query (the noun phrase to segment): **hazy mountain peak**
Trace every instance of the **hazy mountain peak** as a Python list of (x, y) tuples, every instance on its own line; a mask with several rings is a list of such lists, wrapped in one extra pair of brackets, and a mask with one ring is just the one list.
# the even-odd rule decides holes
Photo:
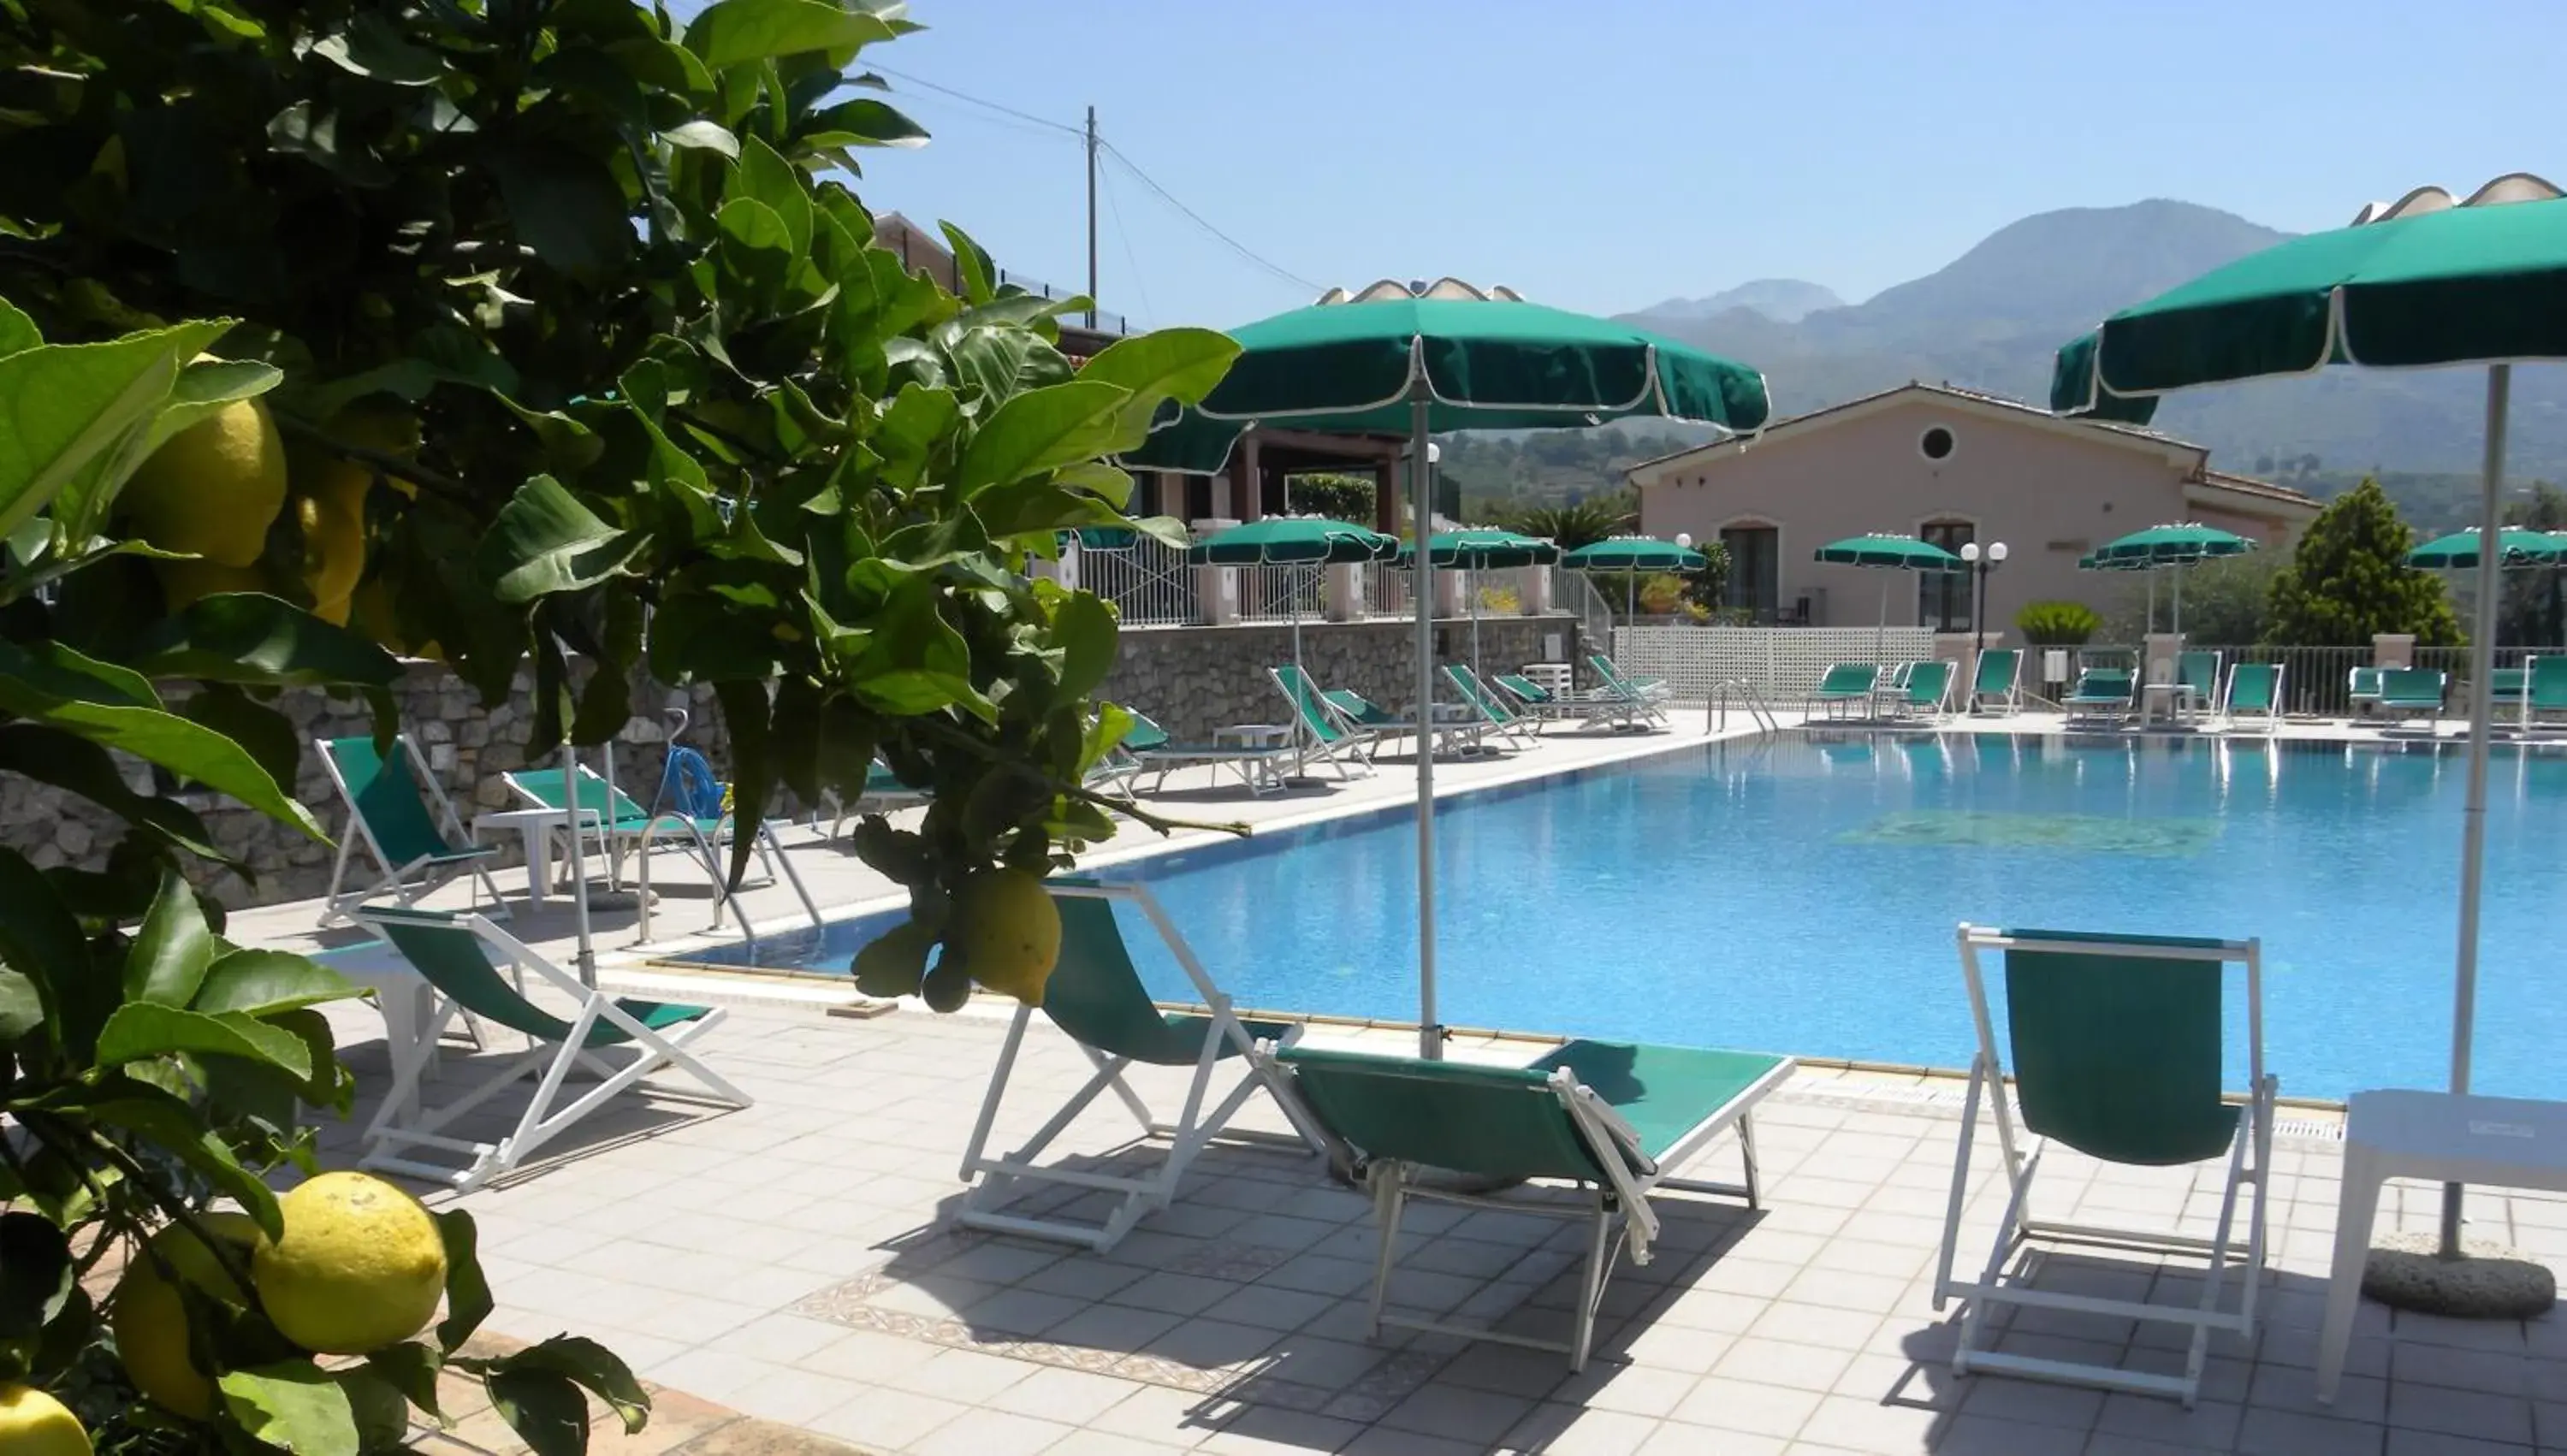
[(1757, 279), (1700, 299), (1671, 298), (1642, 311), (1645, 316), (1674, 320), (1706, 319), (1734, 309), (1746, 309), (1778, 323), (1794, 323), (1816, 310), (1843, 307), (1845, 300), (1826, 286), (1798, 279)]

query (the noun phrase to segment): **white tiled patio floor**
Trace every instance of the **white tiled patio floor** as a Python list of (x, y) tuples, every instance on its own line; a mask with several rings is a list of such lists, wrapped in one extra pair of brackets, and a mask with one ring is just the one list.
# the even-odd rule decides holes
[[(1767, 1207), (1671, 1198), (1657, 1260), (1618, 1271), (1590, 1368), (1575, 1377), (1551, 1353), (1402, 1333), (1366, 1340), (1362, 1299), (1376, 1245), (1366, 1203), (1298, 1155), (1227, 1146), (1206, 1155), (1178, 1201), (1106, 1255), (955, 1230), (956, 1169), (1005, 1024), (990, 1007), (941, 1018), (912, 1007), (874, 1021), (824, 1016), (843, 991), (787, 988), (761, 997), (697, 978), (731, 1009), (706, 1054), (758, 1099), (752, 1108), (709, 1117), (669, 1096), (634, 1097), (592, 1121), (536, 1168), (458, 1201), (479, 1220), (502, 1331), (530, 1338), (570, 1329), (606, 1340), (649, 1378), (777, 1421), (919, 1456), (1209, 1452), (1983, 1453), (2567, 1453), (2567, 1320), (2464, 1324), (2365, 1309), (2339, 1403), (2317, 1407), (2310, 1377), (2339, 1164), (2323, 1116), (2298, 1123), (2276, 1151), (2269, 1320), (2255, 1342), (2217, 1341), (2200, 1407), (1948, 1371), (1952, 1329), (1927, 1299), (1957, 1125), (1957, 1082), (1806, 1070), (1759, 1114)], [(1425, 1207), (1413, 1210), (1395, 1300), (1516, 1330), (1565, 1329), (1576, 1234), (1562, 1222)], [(2137, 1176), (2054, 1157), (2044, 1175), (2045, 1213), (2205, 1221), (2217, 1189), (2182, 1170)], [(2165, 1329), (2025, 1313), (2002, 1335), (2006, 1347), (2168, 1370), (2181, 1358)], [(1087, 1062), (1055, 1032), (1032, 1034), (996, 1145), (1010, 1147), (1086, 1075)], [(2567, 1201), (2479, 1192), (2473, 1230), (2567, 1265)], [(1465, 785), (1680, 745), (1700, 729), (1644, 740), (1569, 740), (1450, 776)], [(2044, 1288), (2182, 1291), (2184, 1270), (2083, 1257), (2050, 1262)], [(1063, 1138), (1055, 1156), (1107, 1162), (1144, 1156), (1109, 1100)], [(385, 1080), (371, 1014), (340, 1008), (335, 1018), (369, 1095)], [(1323, 812), (1405, 797), (1405, 772), (1397, 768), (1318, 802)], [(308, 906), (238, 916), (242, 937), (302, 941)], [(860, 866), (821, 862), (824, 905), (880, 893)], [(1996, 1218), (1995, 1182), (1984, 1160), (1971, 1187), (1969, 1259)], [(2407, 1188), (2383, 1227), (2428, 1225), (2436, 1193)], [(567, 960), (559, 908), (518, 928)], [(609, 984), (665, 985), (663, 972), (609, 961)], [(1312, 800), (1248, 805), (1265, 823), (1311, 811)], [(1477, 1040), (1457, 1054), (1530, 1056), (1524, 1042)], [(354, 1157), (353, 1122), (324, 1134), (329, 1157)], [(1706, 1153), (1711, 1176), (1731, 1173), (1735, 1146)], [(1171, 1099), (1175, 1081), (1144, 1070), (1144, 1092)], [(773, 889), (751, 902), (762, 922), (785, 908)], [(701, 907), (678, 902), (672, 927), (700, 926)], [(1314, 1030), (1405, 1045), (1395, 1031)], [(1262, 1099), (1245, 1121), (1282, 1129)]]

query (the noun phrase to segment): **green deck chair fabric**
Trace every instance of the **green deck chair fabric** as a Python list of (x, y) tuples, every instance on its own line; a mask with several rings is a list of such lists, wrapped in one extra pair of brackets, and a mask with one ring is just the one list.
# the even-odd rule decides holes
[(1664, 688), (1663, 680), (1643, 677), (1635, 678), (1624, 676), (1610, 658), (1600, 653), (1589, 654), (1589, 662), (1601, 681), (1615, 693), (1632, 700), (1642, 699)]
[(1277, 1058), (1293, 1069), (1295, 1087), (1323, 1124), (1370, 1160), (1407, 1162), (1506, 1179), (1550, 1178), (1593, 1183), (1603, 1172), (1548, 1081), (1549, 1068), (1494, 1066), (1295, 1046), (1279, 1052)]
[(2383, 669), (2358, 667), (2348, 670), (2348, 697), (2355, 702), (2376, 702), (2380, 698)]
[(331, 756), (366, 827), (394, 868), (418, 862), (435, 865), (484, 857), (496, 851), (486, 846), (455, 846), (448, 841), (430, 816), (423, 786), (416, 782), (409, 756), (397, 743), (390, 755), (379, 752), (371, 736), (324, 740), (323, 750)]
[(1348, 735), (1332, 719), (1324, 697), (1301, 669), (1293, 664), (1272, 670), (1272, 675), (1293, 709), (1302, 727), (1318, 743), (1330, 745), (1340, 742)]
[(2233, 716), (2240, 713), (2271, 714), (2276, 711), (2276, 690), (2280, 672), (2279, 665), (2240, 663), (2231, 670), (2227, 710)]
[[(482, 941), (453, 917), (429, 911), (374, 909), (366, 913), (398, 951), (431, 986), (476, 1017), (550, 1044), (568, 1039), (573, 1025), (531, 1004), (511, 985), (505, 972), (492, 962)], [(710, 1009), (693, 1005), (617, 999), (618, 1009), (655, 1031), (706, 1017)], [(621, 1045), (632, 1039), (623, 1028), (601, 1020), (593, 1024), (582, 1045), (590, 1050)]]
[(1410, 724), (1353, 691), (1340, 689), (1323, 692), (1320, 696), (1326, 705), (1360, 727), (1371, 728), (1406, 729)]
[[(1192, 1066), (1201, 1058), (1210, 1018), (1164, 1013), (1155, 1006), (1132, 962), (1109, 900), (1061, 895), (1054, 899), (1062, 921), (1061, 953), (1044, 993), (1042, 1012), (1068, 1035), (1101, 1051), (1152, 1065)], [(1287, 1022), (1242, 1020), (1252, 1039), (1284, 1039), (1293, 1027)], [(1242, 1049), (1224, 1041), (1215, 1059), (1231, 1059)]]
[(2527, 707), (2535, 712), (2567, 712), (2567, 656), (2545, 656), (2531, 659), (2527, 667), (2526, 690)]
[(1531, 1064), (1544, 1073), (1565, 1065), (1632, 1128), (1638, 1148), (1653, 1160), (1668, 1153), (1713, 1110), (1726, 1105), (1774, 1070), (1784, 1058), (1766, 1053), (1581, 1039), (1569, 1042)]
[(1830, 666), (1811, 696), (1816, 701), (1862, 697), (1872, 693), (1879, 679), (1880, 671), (1875, 665), (1847, 663)]
[[(2155, 1166), (2190, 1163), (2224, 1155), (2234, 1137), (2239, 1108), (2221, 1102), (2221, 964), (2014, 949), (2005, 952), (2004, 967), (2011, 1055), (2026, 1127), (2108, 1162)], [(2131, 942), (2133, 937), (2093, 937), (2046, 931), (2015, 931), (2015, 935), (2055, 941), (2089, 939)], [(2210, 946), (2217, 942), (2152, 939), (2152, 943)]]
[(2064, 702), (2079, 705), (2128, 704), (2134, 696), (2134, 674), (2130, 669), (2109, 668), (2089, 668), (2082, 672), (2074, 690)]
[(2206, 650), (2189, 650), (2178, 654), (2176, 677), (2177, 684), (2190, 692), (2196, 702), (2208, 705), (2216, 699), (2220, 672), (2220, 652)]
[(2527, 697), (2528, 669), (2494, 669), (2490, 679), (2491, 702), (2499, 705), (2520, 706)]
[(1988, 649), (1979, 656), (1974, 692), (1978, 696), (2005, 696), (2014, 692), (2020, 659), (2019, 651), (2014, 649)]
[(1499, 674), (1493, 679), (1499, 686), (1530, 706), (1554, 706), (1562, 701), (1541, 685), (1523, 674)]
[(1955, 669), (1952, 663), (1938, 660), (1914, 664), (1907, 677), (1904, 702), (1910, 709), (1935, 710), (1942, 707)]
[(1507, 705), (1500, 695), (1492, 691), (1468, 665), (1451, 664), (1444, 667), (1445, 676), (1484, 723), (1494, 729), (1512, 731), (1525, 726), (1528, 720)]
[(2447, 699), (2447, 676), (2438, 670), (2411, 668), (2382, 670), (2380, 678), (2379, 700), (2383, 707), (2416, 710), (2428, 709), (2439, 710)]

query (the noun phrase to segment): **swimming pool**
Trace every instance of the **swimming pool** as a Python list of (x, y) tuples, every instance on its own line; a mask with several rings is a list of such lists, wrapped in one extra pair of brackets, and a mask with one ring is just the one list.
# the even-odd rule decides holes
[[(1972, 1047), (1952, 929), (1959, 923), (2264, 939), (2268, 1056), (2287, 1094), (2339, 1096), (2364, 1085), (2440, 1086), (2446, 1075), (2463, 761), (2450, 747), (2179, 739), (2080, 740), (2007, 734), (1808, 734), (1729, 742), (1465, 797), (1438, 807), (1440, 988), (1447, 1022), (1959, 1067)], [(1216, 976), (1243, 1006), (1398, 1019), (1416, 1016), (1412, 817), (1394, 809), (1106, 870), (1150, 885)], [(2490, 1093), (2557, 1097), (2567, 1086), (2555, 1063), (2566, 1035), (2567, 755), (2498, 749), (2491, 777), (2475, 1088)], [(762, 940), (766, 963), (841, 970), (882, 921)], [(1136, 923), (1126, 933), (1156, 995), (1191, 999), (1176, 965)], [(694, 958), (738, 962), (735, 947)]]

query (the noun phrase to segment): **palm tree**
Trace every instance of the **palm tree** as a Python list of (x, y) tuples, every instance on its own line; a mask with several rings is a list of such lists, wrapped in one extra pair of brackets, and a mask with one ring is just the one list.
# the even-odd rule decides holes
[(1634, 528), (1635, 514), (1630, 496), (1623, 495), (1553, 506), (1539, 506), (1509, 513), (1500, 523), (1522, 534), (1552, 539), (1564, 551), (1573, 550)]

